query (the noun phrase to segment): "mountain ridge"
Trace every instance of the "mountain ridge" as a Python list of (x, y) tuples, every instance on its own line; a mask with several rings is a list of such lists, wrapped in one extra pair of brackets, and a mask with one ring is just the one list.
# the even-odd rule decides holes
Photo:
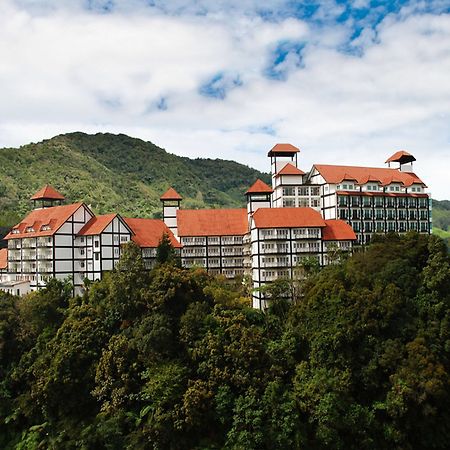
[(169, 186), (173, 186), (184, 198), (183, 206), (191, 208), (208, 207), (236, 207), (245, 205), (244, 192), (258, 178), (270, 181), (269, 175), (233, 161), (201, 158), (193, 159), (172, 154), (150, 142), (120, 134), (105, 133), (87, 134), (79, 131), (56, 136), (37, 143), (32, 143), (16, 148), (0, 148), (0, 165), (3, 169), (0, 175), (0, 226), (7, 227), (12, 225), (30, 209), (29, 197), (44, 184), (50, 184), (60, 191), (69, 202), (82, 200), (91, 205), (96, 213), (118, 212), (124, 215), (146, 217), (159, 217), (161, 209), (159, 197)]

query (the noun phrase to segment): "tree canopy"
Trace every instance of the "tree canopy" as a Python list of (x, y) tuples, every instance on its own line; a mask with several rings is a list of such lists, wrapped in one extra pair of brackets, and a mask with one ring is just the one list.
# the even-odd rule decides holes
[(82, 298), (71, 298), (67, 284), (52, 280), (46, 289), (21, 298), (0, 293), (0, 448), (9, 449), (336, 449), (447, 449), (450, 436), (450, 260), (444, 243), (436, 237), (410, 233), (403, 237), (391, 235), (375, 239), (366, 251), (302, 277), (301, 296), (294, 304), (276, 297), (280, 287), (272, 288), (273, 304), (266, 312), (251, 309), (244, 284), (208, 276), (203, 269), (181, 269), (172, 260), (158, 265), (148, 273), (136, 248), (130, 243), (118, 267), (101, 281), (92, 284)]

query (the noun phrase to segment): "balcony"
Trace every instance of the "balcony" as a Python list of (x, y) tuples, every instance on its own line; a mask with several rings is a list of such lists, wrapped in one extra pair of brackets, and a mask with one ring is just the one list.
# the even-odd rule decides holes
[(36, 241), (35, 239), (25, 238), (26, 239), (22, 239), (22, 248), (36, 248)]
[(279, 262), (275, 261), (273, 262), (265, 262), (261, 263), (260, 267), (263, 268), (289, 268), (290, 266), (289, 262)]
[(51, 249), (45, 250), (39, 249), (37, 252), (37, 258), (41, 260), (50, 259), (52, 259), (53, 255), (53, 253)]
[(47, 238), (38, 238), (37, 241), (37, 247), (51, 247), (52, 245), (52, 238), (51, 238), (45, 237)]
[(272, 248), (265, 248), (260, 250), (260, 253), (263, 254), (284, 254), (289, 252), (289, 247), (287, 246), (276, 246)]
[(293, 252), (294, 253), (315, 253), (320, 251), (320, 247), (318, 245), (316, 246), (306, 245), (303, 247), (294, 247)]
[(52, 263), (48, 264), (49, 263), (45, 263), (43, 264), (39, 264), (38, 267), (38, 272), (41, 273), (51, 273), (53, 270), (53, 265)]
[(12, 250), (17, 249), (21, 249), (21, 240), (15, 239), (8, 241), (8, 249)]
[(24, 250), (22, 253), (22, 260), (35, 260), (36, 258), (36, 250), (32, 250), (31, 249), (27, 250)]

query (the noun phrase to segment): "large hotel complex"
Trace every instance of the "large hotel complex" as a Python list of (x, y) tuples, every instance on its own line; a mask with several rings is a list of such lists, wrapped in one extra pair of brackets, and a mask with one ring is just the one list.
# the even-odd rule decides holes
[(84, 202), (64, 205), (64, 197), (49, 185), (33, 195), (34, 209), (4, 237), (9, 245), (0, 252), (0, 289), (18, 295), (44, 287), (49, 278), (70, 279), (76, 296), (83, 292), (85, 280), (99, 280), (104, 272), (112, 270), (119, 260), (122, 245), (131, 240), (141, 248), (145, 264), (150, 269), (155, 262), (157, 246), (165, 232), (181, 256), (182, 265), (186, 267), (203, 267), (211, 274), (221, 274), (228, 278), (247, 275), (253, 284), (253, 306), (260, 309), (266, 306), (264, 291), (260, 287), (280, 278), (292, 278), (304, 258), (315, 258), (321, 266), (328, 264), (336, 249), (349, 253), (355, 245), (367, 245), (374, 233), (405, 232), (412, 230), (422, 233), (431, 233), (431, 201), (425, 185), (413, 171), (414, 156), (404, 151), (397, 152), (386, 161), (388, 167), (378, 168), (316, 164), (306, 173), (298, 167), (299, 149), (289, 144), (277, 144), (267, 153), (271, 161), (272, 187), (257, 179), (246, 192), (247, 207), (240, 209), (215, 209), (187, 210), (182, 208), (182, 198), (172, 187), (161, 196), (163, 219), (124, 218), (118, 214), (96, 215)]

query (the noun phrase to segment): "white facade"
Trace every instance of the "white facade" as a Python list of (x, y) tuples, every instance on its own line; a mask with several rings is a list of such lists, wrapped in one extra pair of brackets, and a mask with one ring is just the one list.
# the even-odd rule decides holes
[[(272, 187), (259, 180), (247, 190), (247, 209), (185, 210), (181, 208), (181, 196), (171, 187), (161, 198), (163, 205), (163, 220), (149, 219), (122, 219), (119, 215), (95, 216), (84, 203), (51, 207), (64, 199), (61, 195), (48, 185), (32, 197), (39, 206), (7, 235), (8, 244), (7, 267), (0, 267), (0, 289), (21, 293), (43, 287), (50, 277), (72, 280), (75, 294), (82, 294), (85, 279), (93, 281), (101, 279), (104, 272), (112, 270), (120, 259), (121, 245), (132, 240), (141, 248), (145, 265), (149, 269), (155, 265), (156, 249), (163, 234), (169, 235), (172, 244), (181, 257), (182, 265), (187, 268), (201, 266), (213, 275), (221, 274), (228, 278), (249, 275), (254, 286), (253, 305), (258, 308), (267, 306), (259, 288), (280, 278), (293, 279), (299, 264), (306, 258), (315, 258), (320, 265), (330, 264), (331, 253), (337, 248), (344, 252), (351, 252), (353, 243), (368, 244), (373, 233), (404, 232), (411, 230), (426, 233), (431, 231), (431, 203), (425, 185), (411, 170), (414, 157), (406, 152), (398, 152), (388, 159), (389, 169), (346, 166), (314, 165), (307, 174), (298, 168), (299, 149), (289, 144), (277, 144), (269, 153), (272, 171)], [(399, 169), (390, 169), (391, 162), (399, 162)]]
[[(102, 216), (96, 217), (85, 204), (78, 204), (37, 209), (24, 219), (25, 227), (16, 226), (7, 237), (8, 243), (8, 263), (7, 276), (10, 282), (28, 282), (28, 291), (33, 291), (45, 286), (50, 277), (62, 280), (70, 280), (74, 286), (74, 295), (80, 295), (83, 291), (85, 278), (92, 280), (101, 279), (103, 272), (112, 269), (120, 257), (120, 245), (127, 242), (131, 239), (131, 232), (119, 216), (115, 216), (98, 234), (88, 235), (83, 231), (88, 229), (91, 222), (100, 220)], [(23, 286), (20, 293), (25, 293)], [(1, 290), (8, 290), (0, 286)]]

